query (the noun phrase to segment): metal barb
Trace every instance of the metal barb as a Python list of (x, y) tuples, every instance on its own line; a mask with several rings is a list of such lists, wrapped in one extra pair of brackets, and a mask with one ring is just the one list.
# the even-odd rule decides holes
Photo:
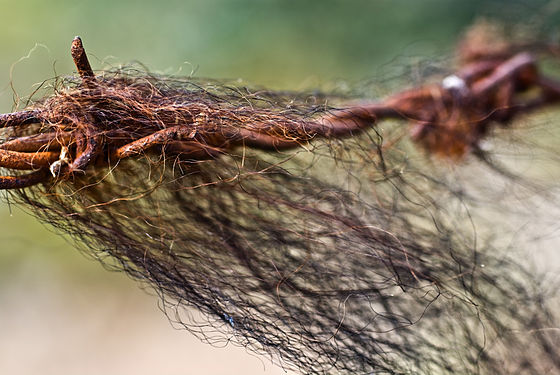
[(71, 54), (73, 58), (75, 64), (77, 68), (78, 73), (83, 80), (87, 80), (96, 79), (93, 71), (88, 60), (87, 56), (80, 37), (76, 36), (72, 41)]

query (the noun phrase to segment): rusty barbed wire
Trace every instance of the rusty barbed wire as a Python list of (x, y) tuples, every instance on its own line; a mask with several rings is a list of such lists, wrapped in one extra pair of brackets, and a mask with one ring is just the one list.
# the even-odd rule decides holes
[[(195, 159), (208, 159), (240, 146), (271, 150), (279, 150), (298, 147), (319, 138), (337, 138), (351, 136), (389, 118), (406, 120), (412, 123), (411, 135), (432, 153), (451, 158), (460, 158), (475, 147), (494, 124), (507, 124), (520, 115), (560, 101), (560, 83), (538, 73), (535, 57), (523, 51), (514, 55), (506, 52), (474, 57), (454, 74), (447, 77), (439, 84), (412, 89), (393, 95), (380, 103), (336, 109), (325, 108), (316, 116), (297, 116), (282, 109), (262, 108), (221, 102), (204, 90), (194, 91), (186, 98), (183, 93), (162, 90), (149, 81), (133, 82), (124, 77), (105, 80), (95, 78), (80, 40), (76, 38), (72, 45), (72, 55), (83, 83), (72, 90), (59, 93), (33, 109), (0, 116), (0, 126), (5, 127), (25, 126), (31, 123), (40, 124), (40, 134), (13, 139), (0, 145), (0, 166), (9, 169), (36, 171), (27, 175), (15, 177), (0, 177), (0, 188), (7, 189), (25, 187), (54, 178), (66, 179), (77, 172), (84, 172), (90, 164), (112, 162), (141, 154), (157, 146), (164, 146), (167, 155)], [(523, 94), (531, 90), (539, 90), (527, 99)], [(110, 108), (118, 102), (122, 108)]]
[[(0, 166), (13, 174), (0, 177), (0, 189), (12, 189), (10, 197), (30, 208), (33, 214), (76, 238), (77, 245), (112, 269), (122, 270), (152, 286), (158, 293), (170, 318), (208, 342), (235, 342), (301, 373), (456, 374), (554, 373), (560, 369), (560, 358), (555, 349), (560, 339), (553, 329), (559, 322), (545, 302), (534, 275), (519, 260), (504, 255), (491, 242), (463, 224), (474, 220), (472, 211), (456, 208), (468, 205), (468, 198), (422, 160), (416, 161), (401, 135), (377, 128), (385, 119), (408, 123), (410, 137), (431, 154), (457, 161), (472, 153), (481, 154), (480, 143), (495, 126), (509, 126), (515, 118), (560, 102), (560, 83), (539, 71), (537, 54), (508, 44), (482, 50), (464, 42), (459, 69), (440, 83), (409, 89), (374, 103), (332, 106), (317, 98), (161, 77), (124, 70), (94, 74), (79, 37), (72, 42), (72, 54), (80, 78), (66, 80), (54, 93), (22, 111), (0, 115), (0, 125), (10, 136), (0, 147)], [(184, 308), (197, 308), (199, 316)]]

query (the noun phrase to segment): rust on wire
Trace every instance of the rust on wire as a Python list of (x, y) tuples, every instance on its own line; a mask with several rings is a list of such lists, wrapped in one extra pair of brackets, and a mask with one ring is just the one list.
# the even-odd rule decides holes
[[(55, 178), (67, 179), (77, 172), (84, 172), (89, 166), (135, 156), (164, 145), (170, 156), (187, 155), (192, 158), (212, 158), (229, 149), (241, 146), (276, 151), (299, 147), (320, 138), (340, 138), (352, 136), (388, 118), (404, 120), (411, 124), (411, 135), (431, 153), (450, 158), (459, 158), (476, 148), (494, 124), (507, 124), (517, 115), (557, 102), (560, 97), (560, 85), (556, 80), (539, 74), (535, 57), (527, 52), (508, 54), (503, 51), (498, 57), (479, 56), (466, 62), (456, 73), (448, 76), (439, 84), (413, 88), (391, 96), (381, 102), (332, 110), (312, 116), (300, 117), (258, 108), (229, 108), (219, 105), (214, 107), (185, 99), (178, 105), (152, 85), (131, 84), (124, 78), (96, 80), (80, 38), (73, 39), (71, 51), (77, 70), (85, 85), (56, 95), (30, 110), (0, 115), (0, 127), (20, 127), (34, 123), (48, 126), (48, 132), (11, 139), (0, 146), (0, 166), (9, 169), (28, 170), (47, 169), (60, 155), (60, 145), (68, 145), (68, 155), (57, 165)], [(45, 173), (43, 179), (37, 178), (19, 184), (13, 180), (0, 184), (1, 189), (26, 187), (31, 184), (49, 181), (51, 177)], [(522, 94), (530, 90), (538, 92), (528, 98)], [(122, 108), (112, 108), (121, 100)]]
[(93, 79), (95, 75), (91, 67), (84, 48), (80, 37), (76, 36), (72, 43), (71, 50), (71, 54), (77, 69), (79, 75), (83, 80), (88, 78)]
[[(412, 87), (374, 102), (336, 106), (318, 96), (272, 92), (192, 79), (184, 80), (125, 69), (94, 74), (80, 39), (73, 40), (72, 54), (79, 76), (66, 79), (50, 96), (37, 101), (24, 111), (0, 115), (4, 138), (0, 146), (0, 166), (8, 176), (0, 177), (0, 189), (15, 189), (6, 195), (31, 208), (34, 215), (71, 235), (79, 246), (100, 261), (154, 287), (162, 299), (163, 309), (177, 322), (209, 342), (235, 342), (301, 373), (403, 374), (537, 374), (560, 370), (556, 333), (557, 317), (545, 304), (547, 293), (540, 293), (536, 278), (525, 266), (525, 260), (505, 256), (476, 226), (469, 199), (443, 171), (409, 148), (403, 133), (432, 155), (458, 162), (470, 154), (484, 158), (481, 143), (496, 126), (510, 127), (518, 117), (560, 102), (560, 83), (540, 72), (541, 57), (531, 46), (481, 42), (479, 32), (470, 43), (462, 43), (457, 70), (434, 83)], [(486, 226), (490, 235), (501, 234), (499, 219)], [(498, 201), (484, 208), (502, 214)], [(394, 122), (389, 130), (380, 128), (385, 120)], [(398, 132), (397, 140), (382, 138)], [(475, 180), (464, 189), (480, 187)], [(191, 313), (194, 306), (202, 316)]]

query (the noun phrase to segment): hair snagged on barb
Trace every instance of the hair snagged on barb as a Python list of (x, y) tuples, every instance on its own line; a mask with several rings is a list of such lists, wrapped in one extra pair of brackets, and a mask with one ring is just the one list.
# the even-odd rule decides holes
[(0, 120), (12, 137), (0, 146), (0, 165), (14, 174), (0, 178), (0, 187), (13, 190), (12, 197), (30, 207), (33, 214), (72, 235), (79, 246), (111, 268), (122, 270), (154, 287), (175, 319), (200, 337), (212, 343), (232, 340), (301, 373), (455, 374), (546, 373), (560, 370), (560, 357), (555, 350), (559, 337), (542, 329), (558, 323), (544, 304), (531, 274), (522, 265), (499, 252), (463, 224), (470, 213), (464, 210), (450, 214), (452, 207), (467, 206), (466, 198), (409, 146), (398, 126), (382, 131), (374, 126), (386, 118), (409, 120), (414, 138), (432, 152), (458, 158), (478, 149), (479, 142), (495, 124), (507, 124), (519, 114), (558, 102), (560, 91), (554, 81), (540, 75), (532, 54), (514, 52), (470, 61), (443, 84), (409, 90), (372, 105), (331, 108), (312, 98), (117, 71), (94, 75), (79, 39), (74, 39), (72, 52), (81, 80), (69, 79), (50, 96), (21, 112), (4, 115)]

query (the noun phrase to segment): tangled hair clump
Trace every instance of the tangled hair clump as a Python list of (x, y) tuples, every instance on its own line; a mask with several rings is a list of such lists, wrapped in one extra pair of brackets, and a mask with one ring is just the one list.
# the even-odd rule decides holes
[[(73, 43), (73, 55), (82, 80), (70, 82), (28, 110), (3, 116), (2, 123), (14, 133), (1, 147), (2, 167), (32, 171), (28, 174), (2, 177), (3, 188), (14, 188), (11, 198), (30, 207), (33, 214), (74, 237), (77, 245), (112, 269), (122, 270), (153, 287), (162, 298), (166, 311), (179, 323), (210, 343), (233, 342), (268, 356), (274, 361), (303, 373), (450, 374), (517, 374), (552, 373), (560, 371), (560, 357), (556, 350), (560, 337), (545, 329), (558, 324), (532, 274), (519, 261), (497, 249), (487, 237), (478, 235), (468, 193), (458, 188), (425, 156), (415, 151), (396, 124), (383, 130), (372, 126), (383, 118), (410, 119), (414, 136), (427, 150), (459, 158), (474, 150), (480, 156), (478, 144), (494, 124), (508, 124), (518, 113), (558, 101), (560, 91), (554, 82), (538, 75), (533, 57), (524, 53), (487, 61), (482, 58), (464, 69), (451, 84), (406, 91), (378, 104), (340, 108), (328, 107), (321, 99), (138, 75), (123, 71), (94, 76), (78, 38)], [(528, 98), (523, 94), (529, 87), (536, 93)]]

